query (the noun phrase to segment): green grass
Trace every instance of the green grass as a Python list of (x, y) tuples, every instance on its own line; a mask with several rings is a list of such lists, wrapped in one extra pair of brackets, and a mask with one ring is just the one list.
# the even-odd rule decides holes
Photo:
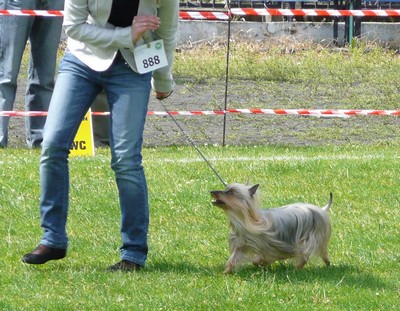
[(68, 226), (70, 246), (67, 259), (40, 266), (28, 266), (20, 262), (21, 255), (32, 249), (40, 239), (38, 201), (39, 195), (38, 152), (25, 149), (0, 150), (0, 251), (2, 255), (0, 267), (0, 310), (284, 310), (397, 310), (400, 305), (400, 198), (400, 152), (397, 146), (381, 146), (275, 147), (201, 147), (203, 151), (226, 182), (244, 182), (248, 179), (261, 184), (262, 201), (265, 208), (299, 201), (304, 201), (325, 206), (330, 190), (334, 196), (334, 205), (331, 213), (333, 232), (330, 248), (330, 256), (334, 266), (326, 269), (320, 261), (314, 261), (298, 272), (291, 263), (278, 263), (265, 270), (247, 265), (231, 276), (222, 275), (223, 267), (228, 255), (227, 239), (229, 230), (226, 218), (221, 211), (211, 205), (210, 189), (221, 189), (222, 185), (192, 147), (148, 148), (144, 149), (144, 164), (148, 179), (151, 211), (151, 223), (149, 237), (150, 251), (146, 269), (138, 273), (107, 273), (105, 268), (119, 259), (119, 209), (113, 175), (109, 167), (109, 150), (100, 148), (94, 158), (71, 158), (71, 204)]
[[(261, 185), (263, 206), (271, 207), (302, 200), (324, 206), (331, 191), (335, 197), (331, 216), (334, 229), (329, 252), (334, 267), (326, 268), (318, 261), (314, 261), (298, 272), (291, 263), (278, 263), (267, 269), (245, 266), (229, 277), (222, 274), (228, 255), (228, 223), (222, 212), (211, 205), (209, 191), (223, 186), (192, 147), (144, 148), (144, 158), (149, 187), (151, 218), (149, 238), (150, 251), (146, 269), (136, 274), (106, 273), (105, 268), (119, 260), (119, 208), (113, 174), (109, 167), (109, 150), (100, 148), (94, 158), (71, 158), (71, 203), (68, 227), (70, 242), (68, 258), (37, 267), (21, 264), (21, 256), (37, 245), (41, 235), (39, 224), (39, 152), (26, 149), (0, 149), (0, 310), (286, 310), (399, 310), (400, 288), (400, 159), (398, 118), (389, 117), (361, 123), (360, 119), (335, 120), (331, 128), (323, 122), (307, 119), (313, 131), (305, 131), (297, 127), (287, 129), (299, 140), (313, 139), (319, 142), (320, 147), (295, 147), (287, 140), (256, 147), (230, 146), (225, 147), (201, 146), (202, 150), (226, 182), (245, 182), (248, 178)], [(231, 108), (267, 108), (286, 108), (399, 109), (400, 61), (399, 54), (375, 45), (359, 44), (352, 48), (340, 49), (303, 44), (293, 46), (289, 41), (278, 44), (241, 42), (237, 40), (232, 42), (229, 95)], [(225, 44), (210, 44), (191, 49), (183, 47), (176, 57), (174, 73), (183, 95), (190, 96), (195, 91), (199, 98), (199, 109), (215, 109), (220, 100), (214, 94), (206, 101), (197, 90), (198, 85), (206, 91), (225, 75)], [(242, 116), (235, 117), (248, 123), (249, 135), (265, 136), (281, 123), (290, 124), (287, 118), (255, 124)], [(361, 136), (359, 144), (334, 146), (342, 135)], [(236, 123), (227, 134), (237, 136)], [(26, 73), (26, 56), (20, 78)]]
[[(255, 107), (269, 108), (278, 107), (305, 108), (319, 107), (354, 109), (399, 109), (400, 61), (399, 53), (394, 50), (386, 49), (376, 44), (365, 42), (360, 42), (354, 46), (341, 49), (304, 42), (293, 43), (284, 39), (279, 42), (274, 41), (246, 42), (239, 39), (233, 41), (230, 48), (229, 77), (230, 88), (229, 93), (231, 105), (237, 108), (242, 104), (244, 108)], [(224, 43), (218, 44), (205, 44), (188, 48), (184, 46), (176, 56), (176, 60), (174, 64), (174, 73), (180, 83), (191, 84), (206, 84), (213, 85), (225, 77), (227, 48)], [(247, 99), (242, 103), (237, 97), (241, 97)]]

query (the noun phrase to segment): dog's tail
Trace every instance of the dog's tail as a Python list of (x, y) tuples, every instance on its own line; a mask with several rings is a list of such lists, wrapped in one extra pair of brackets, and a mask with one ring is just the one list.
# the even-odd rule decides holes
[(330, 196), (330, 198), (328, 203), (325, 207), (321, 208), (325, 211), (326, 211), (332, 206), (333, 200), (333, 196), (331, 191)]

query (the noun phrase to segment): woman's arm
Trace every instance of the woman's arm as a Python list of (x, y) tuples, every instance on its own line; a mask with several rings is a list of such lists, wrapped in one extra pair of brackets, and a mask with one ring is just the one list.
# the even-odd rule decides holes
[[(105, 25), (99, 25), (95, 20), (96, 16), (90, 16), (89, 1), (87, 0), (65, 0), (64, 13), (64, 21), (63, 25), (67, 36), (78, 41), (94, 45), (99, 48), (107, 48), (111, 47), (120, 48), (132, 48), (133, 46), (131, 36), (131, 31), (130, 27), (122, 28), (117, 27), (113, 28)], [(98, 8), (99, 10), (103, 10), (103, 8)], [(98, 12), (94, 12), (95, 15)]]
[(164, 39), (164, 45), (168, 62), (168, 66), (159, 69), (153, 72), (153, 88), (158, 92), (168, 93), (173, 90), (174, 84), (172, 74), (172, 67), (177, 39), (177, 34), (179, 23), (179, 0), (159, 0), (160, 4), (158, 9), (158, 13), (161, 23), (159, 28), (154, 31), (156, 39)]

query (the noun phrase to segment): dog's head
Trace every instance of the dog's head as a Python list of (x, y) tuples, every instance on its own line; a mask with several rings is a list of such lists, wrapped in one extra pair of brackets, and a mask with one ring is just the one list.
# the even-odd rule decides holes
[(216, 206), (224, 210), (228, 217), (232, 226), (240, 230), (239, 228), (246, 228), (246, 230), (254, 231), (255, 232), (259, 230), (259, 226), (264, 221), (260, 212), (260, 206), (257, 192), (259, 185), (246, 185), (234, 183), (227, 186), (226, 190), (217, 190), (211, 191), (211, 196), (215, 199), (211, 202)]
[(217, 190), (211, 191), (211, 196), (215, 199), (212, 201), (213, 205), (221, 208), (227, 212), (229, 211), (235, 213), (241, 214), (250, 209), (259, 209), (259, 202), (256, 193), (259, 186), (258, 184), (254, 185), (247, 185), (236, 183), (234, 183), (227, 186), (226, 190)]

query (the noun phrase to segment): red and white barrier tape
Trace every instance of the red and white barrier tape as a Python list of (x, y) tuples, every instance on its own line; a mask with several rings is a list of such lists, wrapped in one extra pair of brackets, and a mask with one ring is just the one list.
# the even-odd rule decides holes
[(228, 12), (224, 12), (182, 11), (180, 13), (181, 19), (201, 19), (228, 20), (231, 15), (246, 16), (307, 16), (338, 17), (344, 16), (367, 17), (396, 17), (400, 16), (400, 10), (353, 10), (309, 9), (269, 9), (233, 8)]
[(250, 16), (259, 15), (284, 16), (318, 16), (329, 17), (327, 16), (336, 17), (344, 16), (367, 17), (365, 16), (374, 17), (393, 17), (400, 16), (400, 10), (342, 10), (320, 9), (292, 9), (294, 10), (286, 9), (266, 9), (238, 8), (233, 8), (229, 11), (234, 15), (252, 15)]
[[(252, 8), (232, 8), (228, 11), (180, 11), (179, 15), (181, 19), (198, 20), (228, 20), (232, 15), (247, 16), (308, 16), (339, 17), (343, 16), (366, 17), (400, 17), (400, 10), (395, 10), (391, 9), (385, 10), (343, 10), (321, 9), (274, 9), (262, 8), (258, 9)], [(0, 10), (0, 15), (33, 16), (63, 16), (63, 11), (47, 10)]]
[(0, 16), (3, 15), (14, 16), (12, 15), (19, 16), (64, 16), (63, 11), (49, 10), (0, 10)]
[(180, 11), (179, 16), (181, 19), (188, 20), (228, 20), (232, 14), (227, 11)]
[[(355, 116), (400, 116), (400, 110), (365, 110), (351, 109), (353, 110), (335, 109), (324, 110), (318, 109), (229, 109), (225, 110), (197, 111), (170, 111), (169, 114), (173, 115), (191, 116), (208, 115), (239, 114), (254, 114), (277, 115), (292, 115), (311, 116), (332, 117)], [(40, 111), (32, 111), (28, 112), (22, 111), (0, 111), (0, 116), (17, 117), (24, 117), (28, 116), (32, 117), (39, 116), (46, 116), (48, 112)], [(150, 111), (146, 114), (150, 116), (167, 116), (168, 113), (164, 111)], [(110, 115), (110, 112), (92, 112), (92, 115), (97, 116), (106, 116)]]

